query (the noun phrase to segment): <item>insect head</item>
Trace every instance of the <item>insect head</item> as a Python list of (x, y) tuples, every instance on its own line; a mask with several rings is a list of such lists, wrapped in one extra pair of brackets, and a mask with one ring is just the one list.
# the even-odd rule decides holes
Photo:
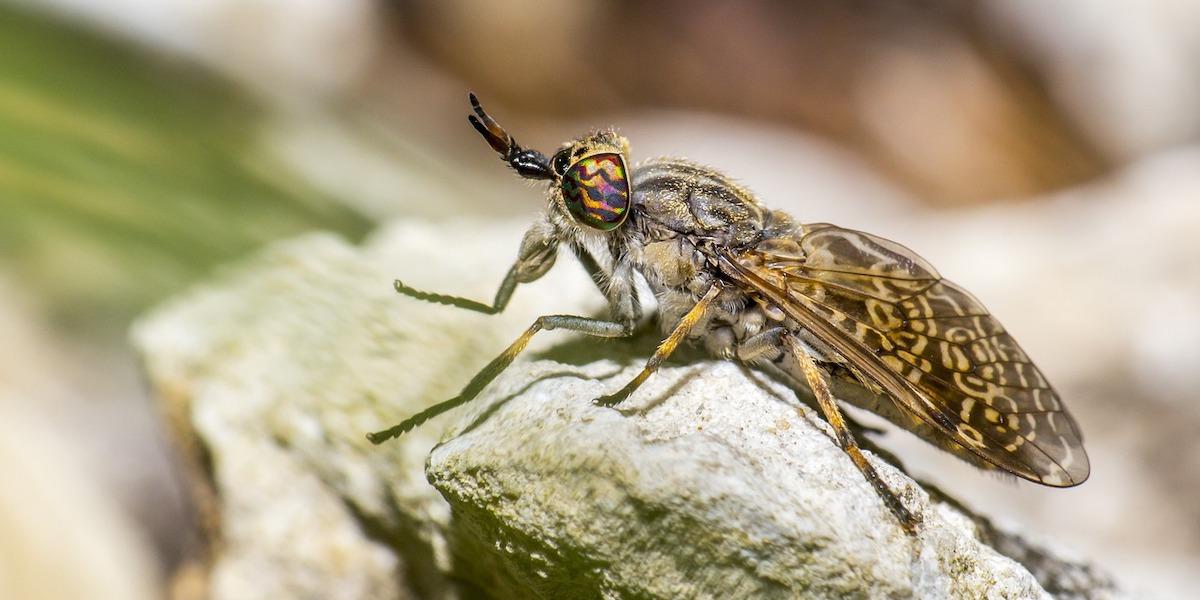
[(540, 152), (523, 148), (483, 110), (477, 98), (471, 93), (470, 100), (475, 114), (469, 116), (469, 121), (491, 146), (521, 176), (531, 179), (547, 179), (555, 182), (559, 188), (566, 210), (576, 222), (601, 231), (611, 231), (623, 224), (628, 216), (632, 194), (624, 152), (624, 140), (610, 132), (600, 132), (564, 147), (555, 155), (552, 162)]

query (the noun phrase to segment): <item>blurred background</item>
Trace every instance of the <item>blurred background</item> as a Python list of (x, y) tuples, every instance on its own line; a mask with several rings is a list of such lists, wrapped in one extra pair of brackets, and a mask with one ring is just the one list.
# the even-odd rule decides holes
[(1094, 474), (1080, 489), (1050, 490), (982, 475), (910, 439), (884, 439), (909, 468), (980, 511), (1109, 568), (1136, 597), (1187, 598), (1200, 581), (1200, 235), (1200, 4), (1187, 0), (994, 0), (612, 1), (457, 0), (27, 0), (0, 5), (0, 385), (0, 598), (187, 597), (179, 570), (199, 549), (197, 520), (166, 425), (143, 383), (125, 335), (137, 314), (270, 241), (319, 228), (357, 240), (387, 219), (530, 219), (541, 206), (541, 195), (509, 174), (464, 121), (470, 89), (524, 145), (547, 150), (591, 127), (615, 125), (633, 142), (634, 161), (669, 153), (716, 165), (802, 221), (829, 221), (882, 234), (914, 248), (985, 301), (1056, 384), (1085, 431)]

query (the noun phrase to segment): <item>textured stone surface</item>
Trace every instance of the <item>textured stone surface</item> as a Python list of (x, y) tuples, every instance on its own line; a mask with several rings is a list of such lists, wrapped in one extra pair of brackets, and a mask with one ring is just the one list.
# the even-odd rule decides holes
[[(455, 228), (400, 226), (383, 233), (360, 250), (332, 236), (316, 235), (282, 244), (145, 317), (132, 333), (143, 354), (148, 375), (168, 415), (177, 415), (177, 435), (205, 467), (200, 496), (212, 496), (208, 518), (215, 529), (215, 554), (210, 581), (215, 598), (273, 597), (353, 598), (444, 597), (455, 592), (445, 575), (453, 569), (443, 533), (450, 517), (446, 504), (425, 479), (423, 464), (446, 419), (435, 421), (403, 439), (380, 447), (371, 446), (362, 434), (388, 424), (457, 389), (466, 365), (482, 365), (514, 332), (557, 303), (586, 307), (587, 279), (581, 270), (562, 269), (545, 282), (549, 287), (518, 292), (516, 305), (499, 317), (486, 317), (403, 300), (391, 288), (396, 272), (420, 272), (413, 283), (478, 297), (491, 295), (521, 234), (512, 226), (456, 234)], [(436, 255), (445, 247), (490, 260), (481, 265)]]
[[(619, 412), (587, 402), (632, 376), (657, 339), (597, 342), (549, 332), (474, 402), (393, 443), (373, 448), (362, 435), (457, 392), (467, 378), (541, 313), (598, 311), (602, 303), (580, 267), (565, 261), (542, 281), (519, 289), (508, 312), (492, 318), (396, 296), (390, 280), (401, 273), (412, 286), (483, 299), (492, 295), (520, 238), (519, 225), (463, 223), (439, 227), (404, 223), (385, 230), (359, 249), (321, 234), (284, 243), (144, 318), (133, 335), (167, 412), (182, 414), (179, 436), (194, 440), (207, 458), (215, 541), (210, 583), (214, 597), (439, 598), (487, 593), (495, 597), (789, 597), (799, 593), (828, 597), (1045, 597), (1045, 590), (1026, 568), (980, 541), (975, 521), (949, 504), (935, 500), (904, 474), (872, 455), (883, 475), (928, 522), (917, 540), (905, 535), (830, 437), (827, 426), (783, 385), (732, 364), (687, 357), (657, 374)], [(1100, 597), (1111, 595), (1105, 577), (1085, 566), (1063, 563), (1048, 552), (985, 528), (986, 535), (1011, 555), (1038, 557), (1039, 578), (1065, 591)]]
[[(665, 370), (638, 393), (625, 415), (587, 403), (637, 372), (606, 361), (568, 369), (545, 360), (504, 378), (475, 413), (461, 420), (448, 440), (433, 450), (428, 477), (455, 509), (456, 527), (475, 543), (464, 552), (490, 556), (498, 586), (514, 593), (531, 586), (547, 597), (584, 596), (597, 590), (608, 597), (796, 597), (1040, 597), (1043, 592), (1029, 571), (975, 540), (973, 523), (949, 505), (934, 503), (911, 481), (881, 461), (875, 461), (887, 482), (927, 519), (917, 540), (906, 536), (843, 452), (831, 443), (831, 433), (810, 408), (797, 406), (791, 391), (729, 363), (707, 362)], [(594, 374), (615, 375), (596, 382)]]

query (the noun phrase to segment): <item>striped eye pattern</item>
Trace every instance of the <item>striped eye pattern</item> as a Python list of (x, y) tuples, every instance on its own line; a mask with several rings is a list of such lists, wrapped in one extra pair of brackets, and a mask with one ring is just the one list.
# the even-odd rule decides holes
[(622, 224), (627, 217), (630, 203), (630, 190), (624, 158), (618, 153), (601, 153), (584, 157), (571, 165), (562, 176), (561, 187), (568, 210), (576, 221), (593, 228), (606, 231), (613, 230)]

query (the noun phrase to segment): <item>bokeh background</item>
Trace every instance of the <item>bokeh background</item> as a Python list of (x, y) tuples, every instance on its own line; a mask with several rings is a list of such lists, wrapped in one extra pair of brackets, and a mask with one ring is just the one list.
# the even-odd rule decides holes
[(455, 0), (30, 0), (0, 5), (0, 598), (190, 597), (182, 570), (200, 547), (197, 518), (179, 473), (177, 454), (125, 337), (136, 315), (273, 240), (321, 229), (358, 239), (387, 219), (423, 219), (468, 226), (473, 220), (532, 218), (541, 194), (510, 175), (464, 121), (468, 88), (526, 145), (547, 150), (590, 127), (616, 125), (633, 143), (634, 161), (666, 153), (716, 165), (803, 221), (829, 221), (886, 235), (914, 248), (986, 301), (1056, 384), (1085, 431), (1094, 474), (1080, 489), (1050, 490), (979, 474), (903, 436), (882, 440), (913, 471), (986, 514), (1110, 569), (1135, 597), (1188, 598), (1200, 585), (1200, 131), (1200, 4), (1187, 0), (991, 0), (613, 1)]

